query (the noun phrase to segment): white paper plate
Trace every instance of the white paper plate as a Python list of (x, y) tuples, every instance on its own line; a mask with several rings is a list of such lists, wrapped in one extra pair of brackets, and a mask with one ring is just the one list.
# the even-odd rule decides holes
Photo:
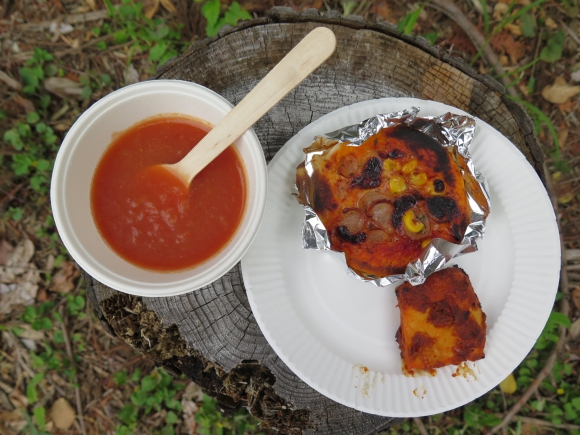
[(420, 116), (439, 115), (448, 112), (466, 114), (461, 110), (432, 101), (393, 98), (362, 102), (330, 113), (304, 128), (279, 151), (269, 165), (268, 201), (262, 226), (251, 248), (242, 260), (242, 272), (252, 310), (263, 333), (280, 358), (306, 383), (324, 395), (347, 406), (369, 413), (395, 417), (425, 416), (454, 409), (475, 399), (499, 384), (527, 355), (543, 328), (551, 311), (558, 285), (560, 265), (559, 235), (552, 207), (541, 181), (518, 149), (507, 138), (478, 118), (475, 138), (470, 150), (475, 164), (489, 182), (492, 205), (485, 238), (479, 242), (480, 251), (459, 258), (450, 264), (459, 264), (468, 274), (487, 316), (488, 332), (484, 359), (470, 365), (476, 377), (453, 377), (455, 365), (438, 369), (436, 376), (408, 377), (402, 374), (400, 352), (394, 337), (400, 320), (393, 286), (379, 288), (348, 276), (330, 251), (302, 250), (301, 233), (304, 212), (293, 196), (296, 166), (305, 158), (302, 149), (310, 144), (314, 136), (362, 121), (376, 114), (402, 110), (411, 106), (421, 107)]

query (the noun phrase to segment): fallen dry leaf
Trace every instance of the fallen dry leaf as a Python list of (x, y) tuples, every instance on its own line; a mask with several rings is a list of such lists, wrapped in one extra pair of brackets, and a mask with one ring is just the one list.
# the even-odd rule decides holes
[(169, 12), (173, 14), (177, 11), (176, 7), (174, 5), (171, 0), (161, 0), (161, 3), (164, 8)]
[(514, 64), (518, 62), (527, 52), (527, 46), (523, 43), (515, 40), (513, 35), (506, 31), (502, 31), (495, 36), (490, 42), (490, 44), (495, 50), (499, 52), (503, 52), (509, 55), (510, 61)]
[(29, 262), (34, 254), (34, 245), (29, 239), (23, 239), (14, 250), (6, 262), (5, 266), (0, 268), (0, 282), (8, 284), (14, 283), (17, 275), (23, 274), (30, 266)]
[(65, 77), (49, 77), (44, 82), (44, 86), (46, 90), (64, 99), (68, 99), (72, 98), (79, 99), (81, 98), (82, 90), (82, 85), (79, 83)]
[(50, 416), (56, 428), (64, 430), (68, 430), (72, 425), (76, 417), (75, 411), (65, 398), (59, 398), (53, 405), (50, 411)]
[(7, 85), (11, 87), (17, 91), (21, 91), (22, 89), (22, 84), (5, 73), (1, 70), (0, 71), (0, 80), (6, 83)]
[(577, 309), (580, 310), (580, 288), (576, 287), (571, 293), (572, 302), (573, 302)]
[(7, 264), (7, 262), (14, 250), (14, 248), (10, 243), (3, 239), (0, 242), (0, 266), (3, 266)]
[(580, 336), (580, 318), (577, 318), (572, 324), (570, 330), (570, 336), (572, 340), (575, 340), (579, 338)]
[(15, 100), (25, 111), (27, 113), (35, 112), (35, 108), (33, 102), (28, 99), (26, 99), (19, 95), (16, 95)]
[(520, 36), (524, 33), (523, 32), (520, 26), (516, 24), (508, 24), (504, 27), (508, 30), (509, 30), (512, 35), (516, 36)]
[(52, 34), (56, 35), (60, 34), (64, 35), (70, 33), (74, 31), (74, 27), (70, 24), (62, 22), (58, 23), (54, 21), (50, 23), (49, 30)]
[(506, 394), (512, 394), (516, 392), (517, 388), (517, 384), (514, 376), (511, 372), (509, 376), (500, 383), (500, 389)]
[(74, 281), (80, 274), (79, 270), (76, 268), (75, 263), (71, 262), (62, 262), (61, 269), (56, 272), (50, 285), (49, 290), (57, 292), (66, 293), (74, 289), (75, 287)]
[(15, 421), (24, 420), (24, 418), (23, 413), (19, 410), (14, 410), (12, 411), (8, 411), (0, 413), (0, 421)]
[(152, 19), (157, 12), (159, 8), (160, 0), (154, 0), (153, 4), (152, 4), (146, 8), (144, 12), (145, 15), (148, 19)]
[(189, 435), (194, 435), (198, 432), (196, 431), (197, 425), (195, 419), (195, 415), (198, 411), (198, 408), (195, 402), (183, 400), (181, 401), (183, 417), (183, 422), (186, 430)]
[(498, 20), (498, 21), (502, 19), (509, 9), (509, 5), (504, 3), (499, 2), (495, 4), (493, 12), (493, 16), (494, 20)]
[(554, 30), (558, 28), (558, 24), (550, 17), (548, 17), (545, 22), (545, 25), (549, 28)]
[(9, 398), (13, 405), (17, 408), (22, 408), (26, 409), (29, 403), (27, 397), (23, 394), (17, 389), (12, 389), (12, 390), (8, 395)]
[(580, 86), (569, 86), (563, 77), (557, 77), (552, 85), (546, 85), (542, 91), (542, 96), (548, 101), (555, 104), (561, 104), (565, 103), (568, 99), (580, 93)]
[(125, 84), (127, 85), (136, 83), (140, 81), (139, 74), (133, 64), (130, 64), (128, 68), (126, 70), (124, 76)]
[(29, 262), (34, 254), (34, 245), (29, 239), (23, 239), (14, 250), (7, 261), (5, 266), (0, 266), (0, 314), (6, 314), (11, 312), (14, 305), (29, 305), (33, 303), (36, 297), (39, 286), (40, 278), (40, 274), (35, 264)]
[(560, 128), (558, 134), (558, 140), (560, 147), (561, 148), (565, 148), (566, 144), (569, 134), (569, 129), (567, 128)]

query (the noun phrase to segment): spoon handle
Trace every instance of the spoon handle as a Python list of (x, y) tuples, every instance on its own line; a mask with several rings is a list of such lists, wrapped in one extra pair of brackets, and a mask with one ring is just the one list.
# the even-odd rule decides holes
[(329, 29), (324, 27), (318, 27), (303, 38), (246, 96), (240, 103), (236, 106), (179, 162), (172, 166), (179, 173), (189, 177), (186, 181), (187, 186), (197, 174), (263, 116), (269, 110), (333, 54), (336, 47), (336, 39), (333, 32)]

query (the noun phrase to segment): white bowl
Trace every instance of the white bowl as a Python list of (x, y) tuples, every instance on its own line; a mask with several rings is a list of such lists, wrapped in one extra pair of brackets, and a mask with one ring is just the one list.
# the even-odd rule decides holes
[(170, 296), (189, 292), (209, 284), (224, 275), (240, 260), (256, 236), (265, 209), (267, 186), (267, 172), (264, 154), (256, 134), (250, 129), (234, 143), (245, 165), (247, 176), (248, 194), (245, 213), (238, 229), (233, 238), (223, 250), (206, 262), (191, 269), (174, 273), (156, 272), (136, 267), (119, 256), (103, 241), (94, 223), (90, 203), (90, 191), (93, 174), (101, 157), (110, 144), (114, 133), (122, 131), (147, 117), (165, 113), (178, 113), (202, 119), (215, 125), (234, 107), (218, 94), (197, 84), (174, 80), (154, 80), (127, 86), (108, 95), (97, 102), (79, 117), (66, 136), (57, 155), (51, 183), (51, 200), (54, 217), (59, 234), (66, 248), (81, 268), (97, 280), (114, 289), (131, 294), (149, 297)]

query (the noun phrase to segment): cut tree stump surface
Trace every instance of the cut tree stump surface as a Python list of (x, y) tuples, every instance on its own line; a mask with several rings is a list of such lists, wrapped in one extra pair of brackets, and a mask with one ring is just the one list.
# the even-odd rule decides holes
[[(218, 36), (194, 43), (185, 54), (168, 62), (159, 70), (157, 78), (185, 80), (198, 83), (218, 93), (236, 105), (297, 42), (316, 26), (326, 26), (334, 31), (338, 40), (337, 51), (328, 61), (286, 97), (254, 126), (268, 162), (288, 140), (309, 123), (340, 107), (367, 100), (388, 97), (411, 97), (433, 100), (457, 107), (484, 120), (509, 138), (522, 152), (538, 173), (542, 173), (542, 154), (536, 142), (531, 121), (522, 109), (507, 98), (503, 87), (491, 77), (478, 74), (460, 59), (452, 58), (429, 45), (424, 39), (400, 35), (395, 25), (385, 22), (370, 25), (358, 17), (343, 18), (336, 11), (321, 15), (315, 10), (307, 10), (299, 14), (288, 8), (273, 8), (267, 17), (241, 23), (235, 28), (225, 27)], [(218, 399), (218, 407), (225, 413), (234, 412), (241, 407), (247, 407), (254, 416), (285, 434), (373, 434), (389, 427), (395, 419), (362, 413), (339, 404), (321, 395), (296, 377), (277, 356), (260, 331), (249, 305), (238, 264), (223, 277), (211, 285), (185, 295), (163, 298), (145, 298), (126, 295), (105, 286), (86, 274), (88, 295), (106, 329), (174, 374), (184, 374), (197, 383), (210, 395)]]

